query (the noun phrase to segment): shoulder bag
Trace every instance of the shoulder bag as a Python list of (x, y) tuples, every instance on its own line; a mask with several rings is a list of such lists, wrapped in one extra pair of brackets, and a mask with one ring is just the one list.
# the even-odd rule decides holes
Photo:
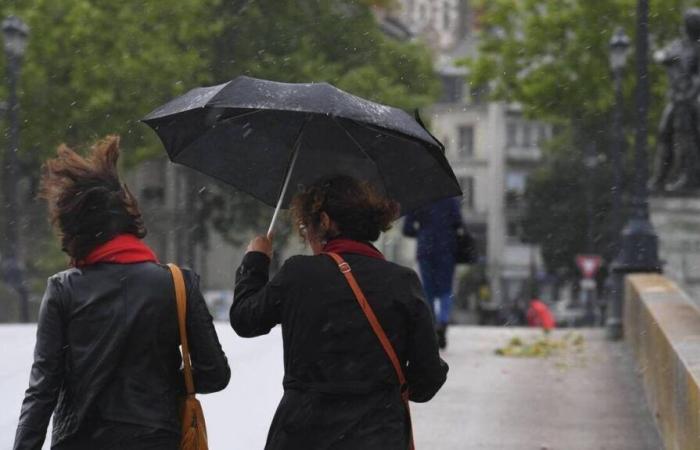
[(477, 243), (475, 239), (468, 230), (466, 226), (463, 224), (456, 229), (456, 246), (454, 255), (456, 264), (474, 264), (478, 262), (479, 255), (478, 254)]
[(182, 402), (180, 410), (182, 431), (180, 450), (208, 450), (207, 430), (200, 402), (196, 399), (192, 372), (191, 361), (188, 344), (186, 328), (186, 312), (187, 296), (182, 272), (177, 265), (168, 264), (174, 283), (176, 295), (178, 319), (186, 391), (186, 395)]

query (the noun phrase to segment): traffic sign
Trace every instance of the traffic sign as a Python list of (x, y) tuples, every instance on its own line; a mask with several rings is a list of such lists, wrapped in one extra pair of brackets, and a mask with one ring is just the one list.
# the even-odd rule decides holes
[(598, 271), (602, 263), (602, 257), (599, 255), (586, 255), (582, 254), (576, 256), (576, 263), (580, 270), (584, 278), (589, 279), (594, 277)]

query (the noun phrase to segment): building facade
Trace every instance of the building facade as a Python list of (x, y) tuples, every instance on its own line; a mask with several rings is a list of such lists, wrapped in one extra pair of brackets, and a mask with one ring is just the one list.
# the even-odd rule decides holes
[[(486, 90), (472, 88), (468, 81), (468, 71), (459, 61), (475, 54), (477, 46), (478, 16), (466, 0), (402, 0), (392, 14), (418, 39), (424, 40), (434, 52), (435, 69), (441, 79), (443, 88), (440, 100), (429, 109), (429, 122), (433, 133), (446, 146), (446, 153), (463, 190), (462, 209), (464, 219), (481, 245), (481, 269), (489, 281), (491, 303), (494, 307), (513, 302), (527, 294), (526, 290), (527, 282), (542, 268), (540, 247), (523, 242), (521, 226), (523, 199), (528, 176), (538, 165), (542, 158), (541, 143), (552, 136), (550, 125), (526, 119), (517, 105), (486, 101)], [(392, 246), (404, 246), (404, 250), (394, 250), (395, 254), (403, 257), (410, 252), (411, 243), (392, 242)]]

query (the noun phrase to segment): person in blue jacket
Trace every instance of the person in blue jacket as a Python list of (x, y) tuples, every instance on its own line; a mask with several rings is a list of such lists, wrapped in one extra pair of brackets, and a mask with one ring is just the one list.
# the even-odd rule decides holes
[(460, 205), (457, 198), (447, 198), (436, 202), (408, 214), (405, 218), (403, 229), (403, 235), (417, 238), (417, 260), (424, 289), (429, 303), (433, 305), (436, 328), (440, 348), (445, 348), (447, 344), (446, 337), (446, 331), (450, 318), (453, 300), (452, 288), (455, 265), (455, 253), (457, 245), (457, 231), (463, 224), (460, 209)]

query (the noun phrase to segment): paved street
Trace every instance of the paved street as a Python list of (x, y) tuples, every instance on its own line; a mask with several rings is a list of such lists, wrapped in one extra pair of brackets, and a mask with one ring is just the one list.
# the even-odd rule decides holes
[[(629, 354), (622, 343), (605, 342), (602, 330), (584, 331), (585, 349), (581, 354), (566, 351), (563, 357), (523, 359), (494, 356), (494, 348), (506, 345), (512, 336), (534, 337), (535, 329), (455, 327), (450, 330), (450, 347), (444, 356), (452, 366), (447, 384), (431, 403), (420, 405), (413, 404), (417, 448), (421, 450), (469, 450), (473, 449), (514, 450), (656, 450), (662, 448), (643, 398), (640, 385)], [(279, 329), (260, 339), (244, 340), (236, 337), (227, 325), (219, 324), (218, 331), (233, 370), (231, 385), (224, 392), (202, 397), (213, 450), (224, 449), (255, 450), (263, 447), (267, 429), (281, 392), (282, 354)], [(33, 326), (0, 326), (0, 359), (12, 363), (0, 365), (0, 398), (6, 407), (0, 413), (0, 449), (10, 448), (23, 391), (26, 387), (35, 330)]]
[[(622, 343), (605, 342), (603, 330), (573, 330), (584, 335), (584, 351), (580, 354), (565, 351), (563, 357), (517, 359), (501, 357), (493, 353), (495, 348), (505, 346), (512, 337), (534, 337), (537, 330), (521, 328), (459, 327), (450, 330), (450, 347), (444, 356), (451, 366), (448, 382), (432, 403), (415, 407), (415, 424), (418, 449), (470, 450), (475, 449), (508, 450), (655, 450), (663, 448), (648, 411), (630, 354)], [(563, 336), (566, 330), (555, 332), (555, 338)]]

